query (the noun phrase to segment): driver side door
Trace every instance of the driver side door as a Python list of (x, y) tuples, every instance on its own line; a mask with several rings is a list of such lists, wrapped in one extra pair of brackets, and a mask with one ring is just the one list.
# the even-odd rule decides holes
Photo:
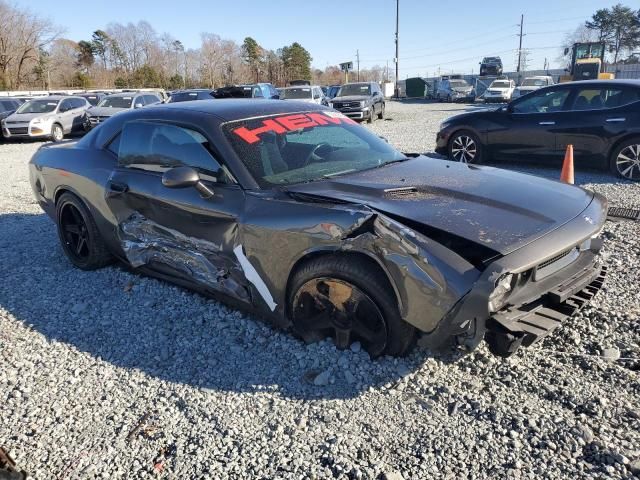
[(557, 133), (567, 119), (564, 112), (571, 90), (565, 87), (553, 89), (546, 89), (510, 103), (506, 109), (496, 112), (495, 121), (487, 133), (487, 138), (491, 151), (492, 156), (495, 160), (552, 162), (557, 159), (560, 151), (558, 147)]
[[(223, 164), (210, 149), (208, 140), (201, 132), (173, 123), (146, 120), (128, 122), (109, 149), (117, 152), (118, 162), (107, 183), (106, 202), (117, 220), (116, 235), (125, 257), (133, 267), (143, 267), (178, 283), (221, 294), (245, 303), (250, 303), (250, 294), (233, 250), (239, 243), (239, 218), (244, 208), (244, 193)], [(169, 188), (163, 184), (163, 174), (174, 167), (192, 166), (199, 174), (202, 183), (212, 194), (204, 195), (195, 187)]]

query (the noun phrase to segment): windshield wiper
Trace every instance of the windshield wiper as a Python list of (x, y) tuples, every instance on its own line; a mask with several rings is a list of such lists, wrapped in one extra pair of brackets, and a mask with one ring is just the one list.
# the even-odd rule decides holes
[(381, 164), (374, 168), (381, 168), (381, 167), (396, 163), (398, 163), (410, 160), (410, 157), (406, 157), (405, 155), (405, 157), (398, 159), (392, 160)]
[(321, 178), (326, 179), (333, 178), (331, 177), (337, 176), (348, 173), (356, 171), (355, 169), (348, 169), (346, 170), (340, 171), (323, 175), (322, 174)]

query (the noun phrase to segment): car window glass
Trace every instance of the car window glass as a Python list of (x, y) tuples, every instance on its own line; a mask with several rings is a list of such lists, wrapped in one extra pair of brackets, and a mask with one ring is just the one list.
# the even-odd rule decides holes
[(591, 89), (585, 88), (578, 91), (573, 105), (572, 110), (591, 110), (615, 108), (629, 104), (639, 100), (638, 90), (634, 89), (622, 88), (601, 88)]
[(215, 181), (220, 181), (221, 175), (221, 166), (214, 158), (209, 148), (208, 140), (202, 135), (196, 131), (172, 125), (147, 122), (131, 122), (124, 125), (118, 153), (119, 162), (122, 166), (147, 170), (163, 172), (177, 166), (190, 166), (198, 170), (204, 180)]
[(66, 99), (61, 102), (59, 109), (60, 112), (64, 112), (68, 111), (73, 108), (72, 102), (71, 99)]
[(86, 106), (86, 102), (84, 99), (80, 98), (75, 98), (77, 99), (73, 99), (74, 104), (74, 108), (82, 108)]
[(106, 149), (118, 157), (121, 134), (119, 132), (111, 141), (106, 147)]
[(567, 87), (562, 89), (552, 90), (548, 90), (534, 94), (522, 100), (512, 104), (512, 109), (514, 113), (547, 113), (561, 111), (570, 91)]
[(259, 86), (255, 86), (253, 90), (253, 97), (256, 98), (262, 98), (264, 97), (262, 92)]

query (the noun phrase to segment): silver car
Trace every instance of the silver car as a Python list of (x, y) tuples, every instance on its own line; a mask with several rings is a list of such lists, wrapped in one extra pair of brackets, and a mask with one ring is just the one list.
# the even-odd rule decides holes
[(139, 108), (150, 105), (159, 104), (163, 101), (155, 92), (124, 92), (126, 93), (112, 94), (102, 99), (98, 105), (87, 110), (84, 125), (87, 130), (95, 127), (112, 116), (120, 112), (135, 108)]
[(5, 138), (49, 138), (55, 142), (63, 140), (64, 136), (69, 133), (82, 130), (84, 113), (91, 106), (84, 98), (73, 96), (48, 96), (33, 99), (21, 105), (17, 110), (2, 121), (2, 132)]

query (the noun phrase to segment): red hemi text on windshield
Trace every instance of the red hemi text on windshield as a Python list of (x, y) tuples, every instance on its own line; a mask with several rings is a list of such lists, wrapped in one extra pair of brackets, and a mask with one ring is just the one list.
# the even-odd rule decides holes
[(260, 141), (260, 135), (267, 132), (272, 132), (278, 134), (283, 134), (305, 128), (329, 125), (330, 124), (355, 124), (356, 122), (337, 112), (328, 111), (326, 112), (320, 112), (301, 114), (294, 114), (266, 119), (261, 122), (261, 126), (251, 129), (244, 127), (240, 127), (232, 131), (246, 142), (252, 144)]

